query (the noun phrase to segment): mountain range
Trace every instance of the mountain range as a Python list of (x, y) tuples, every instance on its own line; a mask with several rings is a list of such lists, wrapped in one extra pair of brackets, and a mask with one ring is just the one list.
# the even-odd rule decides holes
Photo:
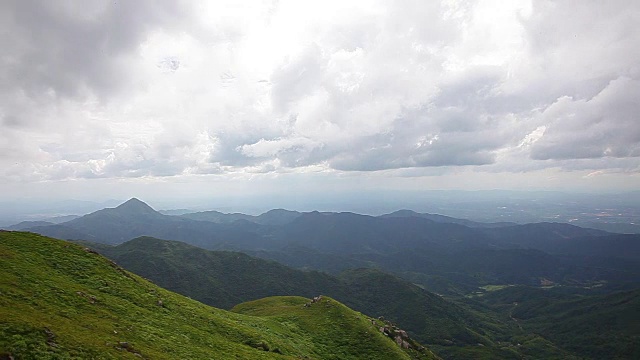
[[(403, 210), (380, 216), (326, 212), (297, 212), (278, 209), (256, 216), (211, 211), (173, 215), (161, 214), (138, 199), (132, 199), (114, 208), (108, 208), (57, 224), (41, 223), (16, 224), (15, 228), (79, 242), (114, 260), (119, 265), (168, 289), (216, 307), (236, 309), (237, 304), (273, 296), (313, 296), (319, 292), (373, 318), (382, 315), (444, 358), (624, 358), (634, 353), (632, 344), (638, 339), (636, 328), (624, 322), (613, 331), (597, 335), (589, 323), (602, 324), (638, 314), (633, 310), (640, 282), (640, 235), (617, 234), (560, 223), (515, 224), (511, 223), (481, 223), (433, 214), (424, 214)], [(585, 345), (591, 341), (614, 342), (616, 346), (602, 349)], [(570, 325), (581, 333), (573, 336), (570, 328), (553, 327), (554, 319)], [(528, 299), (512, 300), (511, 294), (536, 294)], [(581, 316), (586, 311), (594, 316)]]
[(118, 244), (141, 236), (180, 241), (210, 250), (233, 250), (276, 261), (297, 268), (314, 269), (336, 274), (349, 268), (374, 267), (393, 273), (438, 293), (463, 295), (483, 285), (518, 283), (536, 285), (549, 282), (563, 285), (590, 284), (606, 280), (607, 286), (632, 288), (637, 287), (640, 270), (640, 235), (617, 234), (560, 223), (539, 223), (520, 225), (505, 223), (486, 224), (436, 215), (402, 211), (376, 217), (351, 213), (296, 212), (283, 210), (273, 210), (258, 216), (204, 212), (174, 216), (161, 214), (138, 199), (132, 199), (114, 208), (107, 208), (60, 224), (37, 226), (22, 229), (62, 239), (83, 240), (108, 244)]

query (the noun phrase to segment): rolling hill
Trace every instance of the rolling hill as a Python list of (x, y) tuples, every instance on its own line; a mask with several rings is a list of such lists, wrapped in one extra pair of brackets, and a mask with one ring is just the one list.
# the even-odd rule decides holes
[(429, 350), (416, 345), (405, 349), (378, 329), (383, 323), (364, 316), (331, 299), (308, 307), (302, 306), (312, 300), (296, 297), (269, 299), (239, 307), (236, 312), (220, 310), (163, 289), (121, 268), (111, 261), (81, 246), (29, 233), (1, 231), (0, 236), (0, 322), (0, 355), (4, 358), (135, 358), (172, 359), (178, 358), (209, 359), (297, 359), (301, 358), (344, 359), (378, 358), (383, 359), (436, 359)]
[(408, 332), (411, 337), (451, 358), (518, 358), (532, 347), (557, 354), (566, 354), (549, 343), (537, 344), (526, 342), (519, 347), (508, 340), (519, 331), (509, 319), (502, 320), (489, 311), (481, 313), (471, 312), (415, 285), (406, 281), (374, 269), (356, 269), (345, 271), (337, 277), (318, 272), (296, 270), (271, 261), (251, 257), (241, 253), (222, 251), (208, 251), (179, 242), (143, 237), (115, 246), (87, 244), (125, 268), (153, 281), (163, 287), (216, 307), (230, 308), (237, 303), (275, 295), (299, 295), (310, 297), (321, 293), (336, 299), (350, 307), (373, 317), (383, 316)]

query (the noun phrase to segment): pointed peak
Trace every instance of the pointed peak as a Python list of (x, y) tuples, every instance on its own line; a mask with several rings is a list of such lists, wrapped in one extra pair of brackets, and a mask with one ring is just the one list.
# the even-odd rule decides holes
[(136, 198), (132, 198), (127, 201), (123, 203), (115, 208), (122, 211), (133, 212), (143, 212), (147, 213), (151, 212), (156, 213), (156, 211), (144, 202)]
[(134, 197), (128, 200), (117, 207), (135, 206), (143, 205), (148, 206), (147, 204), (140, 200)]

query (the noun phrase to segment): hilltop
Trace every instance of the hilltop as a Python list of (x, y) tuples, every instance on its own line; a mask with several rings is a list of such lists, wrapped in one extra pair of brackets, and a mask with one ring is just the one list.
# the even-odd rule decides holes
[[(113, 262), (82, 246), (30, 233), (1, 231), (0, 236), (0, 313), (0, 354), (17, 358), (132, 358), (173, 359), (177, 358), (256, 359), (292, 359), (296, 358), (347, 359), (374, 358), (389, 359), (431, 359), (436, 357), (427, 350), (404, 349), (379, 330), (379, 323), (333, 300), (327, 299), (338, 312), (308, 309), (301, 304), (312, 300), (300, 298), (265, 299), (263, 310), (258, 306), (256, 311), (268, 312), (268, 316), (256, 314), (249, 315), (217, 309), (163, 289), (121, 268)], [(301, 305), (292, 307), (273, 307), (273, 301)], [(356, 341), (344, 342), (355, 334), (363, 335)]]
[[(304, 298), (287, 296), (289, 297), (271, 297), (237, 305), (232, 310), (233, 312), (266, 318), (288, 327), (292, 322), (312, 337), (308, 338), (314, 349), (321, 349), (334, 343), (338, 344), (331, 357), (337, 359), (348, 358), (352, 348), (360, 348), (359, 357), (363, 359), (377, 359), (382, 354), (390, 350), (385, 348), (363, 347), (361, 343), (382, 333), (393, 339), (413, 357), (426, 358), (436, 358), (434, 354), (409, 338), (404, 331), (387, 323), (358, 315), (354, 315), (353, 311), (344, 305), (330, 298), (323, 296), (314, 297), (311, 301)], [(318, 351), (314, 351), (319, 358), (326, 358)], [(375, 329), (370, 329), (373, 323)]]

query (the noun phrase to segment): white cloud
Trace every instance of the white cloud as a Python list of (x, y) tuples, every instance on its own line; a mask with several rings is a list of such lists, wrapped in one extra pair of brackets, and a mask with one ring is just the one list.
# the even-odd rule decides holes
[(434, 176), (459, 173), (493, 174), (543, 171), (637, 173), (640, 153), (640, 124), (637, 120), (640, 92), (640, 35), (636, 30), (640, 6), (624, 1), (576, 5), (565, 2), (521, 0), (506, 3), (497, 1), (323, 2), (281, 1), (181, 3), (172, 1), (123, 3), (71, 1), (59, 6), (48, 2), (8, 1), (0, 6), (3, 53), (0, 59), (0, 179), (5, 182), (85, 178), (161, 177), (212, 174), (235, 176), (260, 173), (321, 172), (338, 177), (350, 172), (363, 177), (392, 178), (404, 172)]
[(574, 99), (567, 96), (560, 98), (540, 115), (546, 129), (543, 136), (533, 145), (532, 156), (536, 159), (573, 159), (611, 157), (640, 157), (640, 125), (638, 119), (640, 112), (640, 81), (622, 77), (612, 81), (599, 93), (591, 99)]

